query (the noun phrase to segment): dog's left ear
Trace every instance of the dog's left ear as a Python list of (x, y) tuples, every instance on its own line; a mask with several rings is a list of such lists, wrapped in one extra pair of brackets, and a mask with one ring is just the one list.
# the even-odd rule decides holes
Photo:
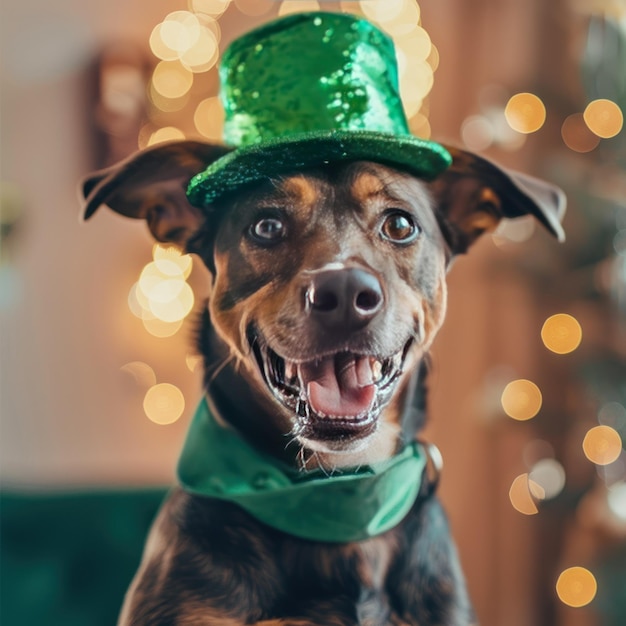
[(566, 199), (562, 190), (553, 185), (527, 175), (502, 169), (493, 163), (474, 154), (446, 146), (453, 158), (453, 164), (431, 183), (440, 222), (453, 254), (464, 253), (481, 234), (493, 231), (502, 218), (512, 218), (529, 214), (534, 216), (560, 241), (564, 241), (565, 235), (561, 225), (566, 206)]
[(201, 211), (189, 203), (186, 197), (186, 188), (189, 181), (194, 175), (202, 171), (212, 162), (232, 150), (226, 147), (193, 141), (181, 141), (158, 145), (139, 152), (118, 164), (90, 175), (82, 183), (81, 192), (84, 202), (82, 217), (88, 220), (101, 205), (105, 204), (118, 213), (131, 218), (145, 219), (152, 234), (157, 241), (173, 243), (182, 247), (198, 229), (204, 218)]

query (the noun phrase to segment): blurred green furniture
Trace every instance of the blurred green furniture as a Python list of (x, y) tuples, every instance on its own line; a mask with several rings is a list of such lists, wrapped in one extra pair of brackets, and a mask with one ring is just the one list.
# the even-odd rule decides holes
[(91, 491), (87, 493), (56, 493), (36, 494), (6, 491), (0, 495), (0, 625), (5, 626), (111, 626), (115, 624), (125, 592), (138, 566), (148, 529), (166, 493), (165, 489), (119, 491)]

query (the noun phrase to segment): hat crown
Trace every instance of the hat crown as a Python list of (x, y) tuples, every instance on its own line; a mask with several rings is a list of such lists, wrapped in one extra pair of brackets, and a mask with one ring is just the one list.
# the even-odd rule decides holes
[(259, 28), (234, 41), (225, 52), (220, 66), (221, 96), (225, 111), (224, 140), (229, 145), (243, 147), (307, 132), (342, 130), (383, 132), (395, 135), (409, 135), (408, 125), (399, 94), (397, 64), (392, 40), (368, 21), (352, 15), (335, 13), (316, 12), (290, 15)]

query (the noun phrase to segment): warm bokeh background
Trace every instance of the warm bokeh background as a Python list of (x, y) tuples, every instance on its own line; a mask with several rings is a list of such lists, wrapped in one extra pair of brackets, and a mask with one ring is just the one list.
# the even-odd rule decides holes
[[(626, 4), (621, 0), (421, 0), (368, 0), (364, 2), (229, 0), (5, 0), (2, 9), (2, 252), (0, 268), (1, 358), (1, 468), (3, 485), (2, 623), (98, 624), (97, 616), (114, 615), (137, 558), (138, 540), (159, 496), (147, 488), (172, 484), (176, 459), (201, 386), (190, 342), (194, 315), (165, 325), (128, 295), (155, 253), (145, 226), (103, 209), (86, 225), (78, 222), (77, 182), (88, 172), (119, 160), (134, 150), (164, 138), (220, 136), (215, 59), (233, 38), (283, 12), (313, 8), (366, 14), (395, 36), (401, 53), (402, 89), (414, 133), (459, 145), (561, 185), (568, 194), (567, 243), (561, 246), (527, 220), (518, 221), (483, 239), (451, 272), (449, 315), (434, 349), (429, 436), (441, 449), (445, 460), (442, 490), (480, 621), (485, 626), (609, 626), (626, 623), (626, 300), (626, 135), (621, 122), (626, 105)], [(97, 595), (99, 560), (115, 555), (125, 549), (126, 570), (109, 563), (108, 580), (122, 578), (108, 597)], [(545, 320), (555, 314), (569, 314), (543, 335), (565, 345), (582, 328), (580, 347), (560, 355), (547, 349), (540, 336)], [(597, 582), (597, 596), (582, 609), (567, 605), (587, 602), (588, 582), (564, 579), (557, 595), (556, 580), (569, 567), (584, 567)], [(196, 262), (188, 280), (201, 308), (203, 272)], [(157, 424), (145, 414), (144, 397), (162, 391), (151, 417), (171, 424)], [(542, 394), (533, 411), (533, 387), (504, 387), (516, 380), (531, 380)], [(172, 385), (182, 392), (186, 407), (178, 416)], [(167, 26), (154, 30), (173, 11), (194, 11), (169, 17)], [(158, 70), (156, 53), (171, 60)], [(177, 51), (159, 44), (159, 32)], [(39, 610), (45, 621), (28, 621)]]

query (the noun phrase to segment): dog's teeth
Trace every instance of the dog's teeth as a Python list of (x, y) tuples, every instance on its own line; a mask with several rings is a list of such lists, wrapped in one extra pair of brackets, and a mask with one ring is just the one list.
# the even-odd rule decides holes
[(373, 359), (371, 365), (372, 372), (373, 378), (374, 381), (378, 381), (380, 379), (382, 371), (382, 364), (379, 360)]
[(288, 381), (292, 381), (297, 375), (297, 367), (295, 363), (290, 361), (285, 360), (285, 379)]

